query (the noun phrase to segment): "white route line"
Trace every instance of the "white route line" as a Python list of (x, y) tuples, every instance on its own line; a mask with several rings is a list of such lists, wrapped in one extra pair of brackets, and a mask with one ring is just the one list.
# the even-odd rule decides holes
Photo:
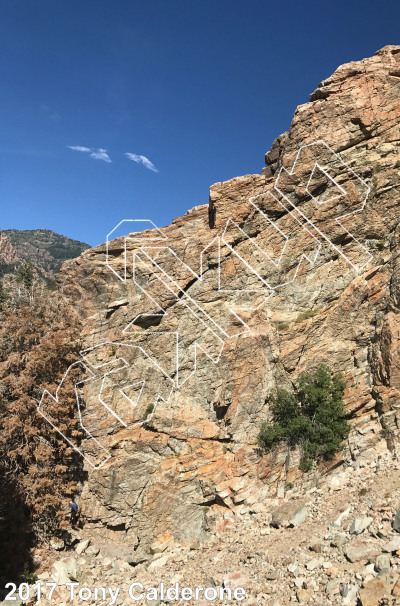
[(80, 401), (77, 389), (77, 387), (86, 381), (79, 381), (74, 384), (74, 388), (78, 412), (79, 424), (81, 428), (87, 435), (91, 439), (95, 442), (100, 449), (104, 452), (106, 457), (99, 466), (94, 465), (90, 459), (63, 433), (41, 409), (45, 395), (49, 396), (57, 405), (59, 402), (59, 391), (63, 384), (71, 368), (75, 366), (84, 366), (85, 368), (92, 376), (89, 380), (94, 379), (94, 374), (82, 361), (77, 361), (70, 365), (64, 375), (57, 388), (55, 396), (52, 395), (48, 390), (44, 390), (39, 404), (37, 410), (42, 417), (69, 443), (72, 448), (76, 451), (91, 465), (96, 469), (99, 469), (112, 456), (85, 427), (83, 424), (80, 406)]
[[(174, 387), (174, 382), (163, 370), (156, 361), (152, 359), (142, 347), (135, 345), (107, 341), (81, 351), (80, 354), (84, 361), (77, 361), (71, 364), (57, 387), (55, 397), (47, 390), (43, 391), (37, 410), (46, 420), (71, 446), (76, 451), (95, 469), (100, 469), (112, 455), (100, 443), (84, 425), (82, 418), (78, 388), (84, 384), (95, 379), (99, 378), (94, 371), (108, 365), (113, 362), (123, 361), (124, 365), (110, 371), (103, 375), (98, 398), (101, 403), (124, 427), (129, 428), (141, 425), (151, 419), (157, 407), (159, 401), (168, 402)], [(106, 377), (115, 372), (131, 366), (124, 358), (120, 357), (95, 366), (85, 359), (88, 353), (105, 346), (121, 346), (127, 348), (140, 350), (158, 369), (165, 377), (171, 381), (171, 388), (166, 398), (159, 393), (155, 396), (155, 400), (152, 412), (144, 420), (136, 422), (131, 425), (126, 424), (111, 407), (107, 405), (101, 397)], [(48, 395), (57, 405), (59, 402), (59, 390), (63, 385), (67, 376), (71, 369), (76, 366), (82, 366), (91, 376), (86, 379), (77, 381), (74, 386), (80, 428), (86, 433), (87, 437), (94, 441), (99, 448), (104, 452), (105, 458), (101, 463), (97, 465), (92, 462), (90, 458), (60, 430), (46, 414), (42, 409), (44, 398)], [(140, 393), (135, 403), (120, 389), (124, 396), (135, 407), (138, 403), (146, 381), (139, 381), (135, 384), (143, 383)], [(134, 383), (123, 388), (133, 387)]]
[[(372, 260), (373, 256), (343, 225), (339, 220), (357, 213), (361, 212), (364, 208), (371, 189), (360, 176), (327, 144), (323, 140), (319, 140), (303, 146), (298, 151), (294, 162), (290, 172), (283, 167), (279, 171), (277, 178), (274, 185), (274, 189), (294, 208), (298, 211), (305, 220), (357, 271), (360, 271)], [(296, 165), (303, 149), (313, 146), (314, 145), (324, 145), (339, 161), (343, 165), (350, 171), (353, 175), (366, 189), (365, 197), (364, 197), (361, 208), (349, 213), (339, 216), (335, 220), (350, 237), (361, 247), (368, 257), (364, 264), (359, 267), (353, 264), (349, 258), (320, 230), (312, 222), (285, 194), (278, 186), (279, 179), (283, 173), (291, 176), (295, 173)], [(347, 192), (338, 184), (336, 180), (332, 177), (316, 162), (313, 169), (312, 174), (317, 166), (344, 194), (334, 197), (333, 200), (347, 194)], [(307, 192), (318, 204), (322, 204), (307, 190), (311, 181), (311, 175), (306, 187)]]
[[(128, 335), (172, 335), (175, 339), (175, 369), (168, 373), (153, 355), (140, 346), (107, 341), (81, 351), (80, 355), (84, 361), (77, 361), (70, 365), (57, 388), (55, 396), (44, 390), (37, 410), (64, 439), (95, 469), (99, 469), (110, 459), (111, 455), (84, 426), (79, 402), (78, 387), (99, 377), (95, 372), (110, 364), (120, 361), (124, 364), (103, 374), (98, 397), (99, 402), (108, 410), (124, 428), (141, 425), (152, 418), (159, 401), (168, 402), (174, 388), (180, 389), (196, 371), (198, 350), (202, 351), (215, 365), (219, 361), (225, 344), (225, 340), (233, 336), (243, 335), (250, 330), (248, 325), (235, 311), (257, 311), (273, 294), (276, 289), (293, 282), (296, 278), (303, 258), (313, 265), (317, 260), (322, 244), (293, 213), (290, 209), (295, 209), (312, 228), (319, 234), (358, 272), (373, 258), (371, 254), (342, 224), (339, 220), (363, 210), (370, 191), (369, 186), (324, 141), (320, 140), (301, 147), (298, 151), (290, 172), (282, 166), (274, 183), (274, 188), (290, 206), (288, 207), (271, 192), (267, 191), (249, 199), (250, 203), (269, 225), (279, 232), (285, 242), (278, 260), (272, 259), (233, 219), (228, 219), (221, 237), (217, 236), (200, 252), (200, 272), (196, 272), (181, 259), (170, 246), (141, 246), (132, 258), (133, 280), (138, 289), (161, 311), (159, 313), (139, 314), (123, 329), (122, 333)], [(322, 144), (358, 180), (366, 192), (361, 208), (334, 219), (342, 228), (361, 248), (370, 258), (359, 268), (321, 231), (312, 222), (286, 195), (278, 186), (279, 180), (283, 174), (291, 176), (295, 173), (303, 149)], [(94, 366), (85, 357), (92, 351), (107, 345), (125, 347), (140, 350), (146, 357), (171, 383), (171, 388), (167, 396), (156, 394), (152, 413), (144, 420), (128, 425), (120, 417), (103, 399), (104, 384), (108, 376), (130, 366), (126, 359), (122, 357)], [(178, 260), (194, 278), (203, 283), (203, 256), (214, 243), (217, 247), (218, 261), (217, 278), (218, 291), (228, 293), (238, 292), (255, 293), (269, 292), (256, 307), (237, 307), (229, 308), (229, 312), (242, 324), (243, 331), (230, 335), (210, 316), (201, 305), (186, 292), (153, 258), (150, 251), (166, 251)], [(130, 329), (140, 317), (168, 316), (168, 312), (144, 289), (136, 279), (136, 271), (138, 262), (176, 298), (180, 300), (193, 316), (209, 331), (220, 347), (214, 358), (196, 339), (194, 343), (194, 368), (184, 380), (180, 380), (179, 373), (180, 349), (179, 343), (180, 337), (179, 332), (167, 331), (136, 331)], [(253, 247), (278, 269), (284, 257), (289, 238), (257, 205), (259, 198), (266, 195), (271, 196), (288, 214), (317, 244), (312, 256), (302, 252), (293, 277), (289, 280), (273, 286), (262, 277), (234, 248), (227, 240), (227, 232), (230, 225), (234, 225), (244, 238), (250, 241)], [(74, 384), (80, 427), (89, 436), (107, 457), (97, 466), (63, 433), (55, 425), (41, 409), (45, 396), (49, 396), (55, 403), (59, 403), (59, 391), (73, 366), (82, 366), (91, 376)], [(107, 234), (106, 243), (106, 266), (124, 283), (127, 279), (127, 241), (143, 240), (148, 241), (167, 240), (167, 236), (149, 219), (128, 219), (120, 221), (116, 227)], [(221, 289), (221, 242), (261, 281), (265, 288), (253, 290), (241, 289)], [(304, 191), (319, 205), (345, 197), (347, 193), (319, 162), (315, 162)], [(143, 236), (141, 232), (124, 237), (124, 260), (123, 275), (119, 274), (110, 264), (109, 238), (123, 223), (147, 223), (152, 231), (150, 236)], [(338, 189), (341, 193), (321, 203), (309, 190), (316, 169), (322, 172)], [(133, 407), (137, 406), (142, 395), (146, 380), (141, 380), (119, 389), (119, 391)], [(130, 399), (124, 391), (139, 384), (143, 384), (135, 403)], [(203, 315), (214, 326), (213, 330), (201, 316)], [(177, 295), (171, 284), (178, 290)]]

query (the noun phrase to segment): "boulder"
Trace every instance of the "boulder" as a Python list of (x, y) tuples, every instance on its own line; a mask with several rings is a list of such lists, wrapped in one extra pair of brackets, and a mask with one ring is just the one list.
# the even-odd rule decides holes
[(331, 540), (331, 545), (335, 547), (340, 547), (346, 544), (349, 540), (348, 536), (343, 532), (339, 532), (335, 534), (334, 534)]
[(350, 514), (351, 509), (350, 507), (345, 510), (341, 512), (331, 524), (332, 526), (336, 527), (340, 527), (344, 519)]
[(385, 552), (389, 552), (391, 553), (400, 550), (400, 536), (395, 536), (387, 543), (383, 546), (383, 551)]
[(138, 549), (137, 551), (133, 552), (133, 554), (127, 558), (128, 563), (132, 566), (136, 566), (142, 563), (149, 561), (151, 557), (151, 555), (147, 552), (142, 549)]
[(306, 566), (307, 570), (312, 571), (321, 566), (321, 560), (317, 558), (314, 558), (307, 562), (305, 566)]
[(276, 509), (272, 514), (271, 525), (277, 527), (283, 527), (296, 526), (303, 522), (307, 517), (309, 512), (305, 504), (294, 501), (289, 501)]
[(298, 565), (293, 563), (294, 564), (289, 564), (287, 568), (290, 573), (294, 576), (298, 576), (299, 572), (299, 568)]
[(53, 537), (50, 541), (50, 546), (54, 549), (58, 551), (60, 551), (64, 549), (65, 545), (65, 543), (63, 539), (57, 537)]
[(298, 602), (301, 603), (307, 603), (312, 599), (313, 593), (310, 589), (299, 589), (296, 594)]
[(90, 539), (86, 539), (80, 542), (79, 542), (75, 549), (76, 553), (79, 555), (80, 555), (89, 547), (90, 543)]
[(90, 557), (94, 557), (98, 555), (100, 551), (101, 550), (97, 547), (92, 545), (88, 547), (87, 547), (85, 551), (85, 555)]
[(52, 567), (51, 574), (52, 579), (59, 585), (62, 585), (68, 582), (73, 581), (77, 581), (79, 573), (80, 572), (77, 560), (73, 557), (69, 557), (55, 562)]
[(346, 558), (352, 563), (360, 561), (368, 560), (370, 558), (374, 558), (380, 554), (379, 550), (375, 544), (371, 542), (358, 539), (353, 541), (347, 545), (344, 551)]
[(309, 548), (312, 551), (316, 553), (321, 553), (322, 551), (322, 542), (320, 539), (314, 538), (311, 542)]
[(360, 534), (373, 522), (373, 518), (368, 516), (361, 516), (363, 517), (359, 517), (355, 518), (349, 530), (350, 534)]
[[(100, 405), (97, 381), (85, 382), (86, 426), (101, 444), (117, 446), (113, 459), (98, 471), (90, 468), (79, 499), (87, 527), (93, 527), (104, 544), (112, 535), (121, 538), (133, 554), (135, 538), (127, 542), (128, 529), (141, 529), (141, 542), (152, 542), (151, 533), (169, 532), (182, 544), (207, 540), (205, 508), (198, 504), (217, 502), (208, 513), (213, 516), (220, 507), (236, 509), (235, 500), (256, 494), (259, 504), (275, 497), (286, 483), (300, 481), (297, 453), (289, 458), (283, 445), (274, 453), (265, 453), (256, 464), (254, 449), (266, 395), (276, 384), (289, 385), (303, 371), (324, 360), (347, 377), (346, 413), (358, 419), (351, 437), (351, 451), (355, 456), (383, 441), (376, 409), (393, 410), (398, 398), (399, 257), (398, 132), (400, 113), (397, 82), (399, 47), (387, 47), (371, 58), (345, 65), (321, 83), (310, 103), (302, 104), (294, 116), (292, 125), (268, 157), (277, 175), (248, 175), (216, 183), (211, 187), (209, 208), (198, 206), (161, 231), (169, 245), (157, 251), (157, 266), (142, 274), (150, 290), (140, 290), (134, 280), (126, 280), (121, 291), (110, 268), (120, 276), (142, 244), (133, 238), (111, 240), (107, 264), (104, 246), (98, 246), (64, 265), (60, 278), (82, 320), (82, 348), (96, 346), (88, 355), (88, 363), (107, 362), (129, 352), (126, 346), (100, 344), (97, 323), (102, 316), (101, 334), (117, 338), (132, 322), (131, 312), (141, 316), (140, 348), (149, 352), (158, 369), (169, 366), (177, 346), (184, 348), (184, 376), (194, 376), (183, 388), (174, 390), (173, 405), (162, 398), (152, 419), (152, 431), (131, 424), (142, 419), (141, 405), (127, 409), (130, 430), (117, 421), (111, 410)], [(292, 285), (279, 289), (263, 308), (259, 294), (246, 293), (247, 309), (258, 309), (250, 332), (237, 338), (237, 348), (226, 347), (212, 371), (206, 355), (195, 356), (197, 343), (205, 343), (209, 355), (215, 346), (209, 329), (178, 295), (167, 296), (168, 313), (159, 317), (159, 337), (151, 329), (149, 300), (156, 300), (163, 275), (189, 289), (222, 335), (232, 329), (231, 299), (225, 288), (231, 284), (231, 293), (255, 284), (255, 275), (232, 250), (219, 267), (212, 240), (226, 229), (231, 243), (235, 241), (234, 229), (243, 230), (236, 245), (248, 251), (260, 246), (254, 257), (273, 287), (292, 280), (295, 262), (285, 255), (309, 250), (311, 234), (289, 213), (277, 212), (274, 201), (264, 193), (273, 189), (281, 165), (286, 170), (279, 173), (279, 190), (293, 207), (314, 215), (327, 239), (316, 264), (304, 263)], [(340, 208), (365, 209), (344, 220), (356, 239), (348, 238), (334, 220), (336, 203), (323, 204), (322, 182), (314, 171), (316, 159), (346, 189), (347, 180), (354, 194), (340, 200)], [(154, 367), (148, 378), (147, 359), (132, 352), (127, 362), (130, 385), (146, 379), (146, 398), (170, 393), (169, 380)], [(332, 467), (342, 463), (342, 453), (329, 467), (336, 476), (332, 481), (324, 474), (326, 488), (363, 487), (373, 466), (364, 467), (365, 475), (359, 476), (357, 466), (339, 474)], [(107, 373), (107, 391), (120, 399), (112, 404), (127, 407), (120, 373)], [(373, 185), (368, 201), (364, 185), (344, 169), (334, 152), (343, 150), (345, 161)], [(203, 258), (208, 276), (191, 284), (186, 268), (197, 268)], [(261, 195), (270, 201), (265, 205), (274, 221), (258, 213), (249, 201)], [(264, 267), (266, 250), (281, 251), (283, 256), (278, 265)], [(279, 526), (298, 524), (308, 514), (303, 509), (297, 518), (273, 520)], [(289, 325), (283, 330), (275, 329), (273, 319), (284, 313)], [(369, 382), (383, 373), (383, 359), (385, 376), (394, 378), (390, 389), (379, 381)], [(370, 251), (373, 257), (371, 265), (358, 274), (352, 262), (366, 263)], [(327, 470), (318, 467), (303, 479), (312, 483)], [(322, 199), (315, 204), (307, 200), (315, 187)], [(291, 239), (290, 251), (281, 249), (282, 234)], [(213, 288), (221, 268), (222, 290)], [(290, 507), (301, 510), (300, 500), (292, 499)], [(330, 147), (307, 145), (324, 139)], [(177, 344), (165, 335), (180, 334)], [(126, 333), (131, 345), (139, 337)], [(370, 320), (379, 317), (379, 331)], [(159, 237), (156, 230), (147, 238)], [(249, 242), (241, 241), (248, 232)], [(220, 442), (229, 437), (229, 445)]]
[(360, 599), (363, 606), (379, 606), (383, 597), (385, 593), (385, 585), (383, 581), (379, 578), (375, 578), (367, 582), (364, 587), (360, 591)]
[(295, 582), (295, 586), (299, 589), (300, 589), (304, 588), (306, 580), (307, 579), (303, 576), (301, 577), (296, 577)]
[(385, 572), (389, 571), (390, 567), (390, 555), (386, 553), (387, 554), (382, 554), (377, 557), (375, 563), (375, 567), (378, 572)]
[(156, 538), (158, 539), (151, 545), (150, 550), (151, 554), (161, 553), (173, 545), (174, 539), (172, 535), (168, 533), (165, 533)]
[(357, 596), (359, 588), (357, 584), (347, 583), (342, 586), (340, 592), (343, 599), (341, 603), (345, 606), (355, 606), (357, 602)]
[(331, 596), (335, 595), (339, 593), (340, 580), (338, 578), (334, 578), (327, 583), (326, 588), (325, 590), (328, 596)]
[(348, 480), (348, 475), (344, 472), (339, 472), (341, 473), (336, 473), (331, 479), (329, 483), (330, 488), (334, 491), (338, 491), (340, 490), (347, 484)]

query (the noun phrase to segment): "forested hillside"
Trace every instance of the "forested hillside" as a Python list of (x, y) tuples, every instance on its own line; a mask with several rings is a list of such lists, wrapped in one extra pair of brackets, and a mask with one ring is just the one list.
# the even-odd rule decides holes
[(51, 230), (44, 229), (24, 230), (9, 229), (0, 231), (0, 277), (13, 272), (25, 261), (30, 261), (35, 267), (40, 277), (50, 280), (54, 280), (65, 260), (79, 256), (89, 245), (56, 233)]

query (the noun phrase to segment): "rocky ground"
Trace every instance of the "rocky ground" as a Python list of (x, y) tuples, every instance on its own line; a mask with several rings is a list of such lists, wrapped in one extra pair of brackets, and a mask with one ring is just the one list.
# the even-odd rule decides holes
[[(177, 582), (183, 587), (242, 587), (246, 589), (245, 605), (284, 606), (291, 603), (330, 604), (354, 606), (400, 605), (400, 464), (395, 453), (373, 449), (320, 482), (319, 486), (305, 491), (289, 488), (286, 498), (257, 503), (237, 514), (227, 509), (224, 514), (218, 505), (211, 506), (206, 516), (218, 518), (215, 530), (204, 544), (180, 545), (168, 534), (160, 536), (146, 553), (140, 549), (122, 558), (123, 544), (96, 544), (88, 537), (85, 528), (72, 535), (72, 544), (68, 547), (53, 540), (53, 549), (46, 562), (38, 571), (38, 580), (43, 584), (47, 582), (78, 582), (80, 587), (120, 587), (120, 593), (115, 603), (122, 606), (130, 604), (160, 604), (172, 602), (157, 600), (132, 601), (127, 590), (132, 582), (140, 582), (146, 587), (157, 587), (161, 581), (170, 586)], [(42, 604), (69, 604), (69, 591), (56, 589), (51, 601), (42, 600)], [(174, 602), (205, 604), (210, 603), (204, 600)], [(109, 598), (105, 601), (88, 600), (88, 603), (109, 604)], [(36, 552), (36, 559), (43, 557), (43, 552)]]

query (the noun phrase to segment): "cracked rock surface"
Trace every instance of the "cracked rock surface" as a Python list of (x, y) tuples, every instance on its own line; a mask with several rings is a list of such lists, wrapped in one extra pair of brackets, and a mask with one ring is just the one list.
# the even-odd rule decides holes
[[(400, 46), (387, 46), (370, 58), (342, 65), (311, 94), (310, 102), (297, 107), (289, 131), (274, 141), (261, 174), (238, 177), (211, 186), (209, 204), (197, 206), (161, 230), (165, 240), (146, 241), (131, 233), (125, 245), (123, 236), (109, 242), (108, 267), (105, 244), (84, 252), (79, 258), (65, 263), (60, 277), (65, 294), (79, 312), (85, 325), (81, 338), (97, 377), (82, 386), (84, 426), (112, 456), (98, 470), (86, 464), (88, 476), (79, 499), (87, 537), (129, 559), (135, 552), (147, 554), (157, 537), (168, 534), (181, 546), (204, 545), (225, 529), (230, 538), (233, 519), (282, 499), (290, 488), (308, 490), (322, 481), (340, 492), (350, 464), (371, 451), (376, 459), (395, 449), (400, 420)], [(269, 417), (269, 394), (277, 387), (291, 388), (298, 375), (323, 363), (342, 373), (347, 385), (344, 398), (353, 431), (334, 461), (302, 474), (298, 469), (299, 453), (283, 448), (266, 455), (255, 446), (260, 424)], [(354, 549), (373, 526), (360, 516), (374, 517), (370, 509), (353, 520), (356, 535), (342, 549)], [(311, 571), (303, 561), (298, 577), (296, 601), (307, 602)], [(359, 579), (344, 590), (334, 583), (337, 574), (331, 573), (329, 595), (344, 592), (349, 604), (359, 589)], [(103, 451), (93, 452), (94, 441), (83, 439), (82, 449), (97, 462)], [(374, 575), (364, 595), (380, 591)], [(273, 558), (269, 556), (264, 574), (275, 575)], [(338, 546), (346, 539), (337, 532), (330, 540)], [(306, 523), (303, 510), (292, 535)], [(329, 541), (326, 554), (317, 569), (331, 559)], [(156, 229), (139, 237), (161, 237)], [(273, 533), (286, 532), (287, 521)], [(188, 559), (196, 558), (195, 552), (183, 552)], [(254, 558), (255, 541), (248, 558)], [(213, 571), (219, 562), (210, 561)]]

